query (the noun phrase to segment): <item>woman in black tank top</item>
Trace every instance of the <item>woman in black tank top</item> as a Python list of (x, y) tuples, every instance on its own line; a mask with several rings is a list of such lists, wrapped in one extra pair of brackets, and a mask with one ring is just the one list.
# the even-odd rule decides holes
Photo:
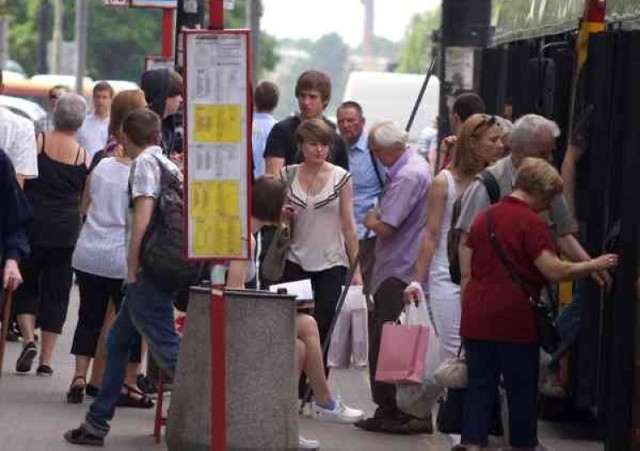
[(32, 362), (38, 352), (33, 338), (37, 319), (42, 332), (42, 347), (37, 375), (50, 376), (53, 372), (50, 364), (57, 337), (61, 332), (66, 316), (72, 279), (71, 258), (80, 228), (80, 202), (88, 171), (88, 154), (76, 141), (76, 132), (82, 125), (86, 112), (86, 104), (83, 98), (70, 92), (59, 99), (53, 113), (54, 130), (38, 136), (38, 178), (25, 181), (24, 191), (34, 211), (34, 221), (30, 241), (32, 252), (31, 257), (22, 263), (24, 283), (16, 293), (16, 310), (25, 345), (16, 363), (16, 372), (27, 373), (31, 370)]

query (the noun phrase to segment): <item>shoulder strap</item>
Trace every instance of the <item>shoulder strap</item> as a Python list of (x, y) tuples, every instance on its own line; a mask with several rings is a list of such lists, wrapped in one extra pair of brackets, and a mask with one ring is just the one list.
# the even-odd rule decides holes
[(285, 168), (285, 172), (287, 177), (286, 184), (287, 191), (289, 191), (290, 190), (296, 175), (297, 174), (298, 166), (294, 165), (290, 166), (286, 166)]
[(447, 180), (447, 187), (448, 189), (447, 194), (455, 203), (455, 201), (458, 197), (456, 191), (456, 186), (455, 179), (453, 175), (450, 170), (446, 169), (445, 169), (441, 171), (444, 175)]
[[(77, 165), (80, 155), (80, 152), (84, 149), (80, 146), (78, 146), (78, 147), (75, 160), (74, 163), (74, 165)], [(86, 164), (86, 154), (84, 160)]]
[(45, 132), (40, 132), (39, 134), (42, 138), (42, 146), (39, 150), (38, 148), (38, 153), (46, 153), (45, 150)]
[(486, 229), (491, 241), (493, 247), (499, 259), (508, 272), (513, 283), (519, 287), (520, 287), (524, 294), (531, 300), (531, 296), (527, 290), (523, 281), (513, 264), (511, 263), (496, 236), (493, 224), (493, 217), (492, 212), (490, 209), (487, 213)]
[(376, 160), (372, 152), (368, 149), (367, 149), (377, 178), (379, 182), (381, 188), (384, 188), (384, 182), (382, 177)]
[(490, 202), (492, 204), (496, 203), (500, 198), (500, 187), (497, 180), (493, 174), (487, 169), (484, 169), (479, 175), (479, 179), (484, 185), (486, 189), (489, 196)]

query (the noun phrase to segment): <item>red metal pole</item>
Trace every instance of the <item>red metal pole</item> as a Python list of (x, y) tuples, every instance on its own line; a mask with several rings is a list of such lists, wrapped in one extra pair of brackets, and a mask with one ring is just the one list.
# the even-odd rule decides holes
[(210, 327), (211, 365), (211, 451), (226, 451), (227, 447), (226, 426), (226, 319), (225, 296), (224, 291), (226, 266), (223, 261), (216, 261), (211, 274), (210, 311)]
[(209, 6), (210, 22), (209, 29), (214, 30), (220, 30), (224, 28), (224, 17), (223, 0), (209, 0)]
[(163, 9), (162, 26), (162, 58), (171, 58), (173, 53), (174, 22), (174, 17), (175, 9)]
[[(211, 285), (211, 328), (211, 406), (211, 451), (227, 451), (226, 421), (226, 314), (224, 288), (225, 278), (225, 261), (216, 261), (212, 270)], [(209, 0), (209, 11), (210, 19), (209, 30), (224, 30), (224, 17), (223, 0)]]

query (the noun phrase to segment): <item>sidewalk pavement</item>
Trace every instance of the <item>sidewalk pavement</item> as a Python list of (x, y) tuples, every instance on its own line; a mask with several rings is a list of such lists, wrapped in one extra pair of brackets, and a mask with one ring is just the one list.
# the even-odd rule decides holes
[[(8, 343), (4, 369), (0, 382), (0, 451), (62, 451), (90, 449), (67, 444), (62, 437), (63, 432), (80, 424), (91, 400), (86, 398), (83, 404), (72, 405), (65, 402), (65, 394), (73, 374), (73, 358), (69, 353), (77, 319), (78, 301), (77, 287), (74, 286), (66, 326), (56, 348), (52, 366), (54, 370), (53, 376), (48, 378), (35, 376), (35, 364), (31, 375), (16, 375), (14, 371), (17, 357), (21, 348), (21, 343)], [(352, 426), (332, 423), (301, 417), (299, 422), (301, 436), (320, 440), (323, 450), (380, 451), (392, 449), (397, 451), (422, 450), (447, 451), (451, 445), (447, 438), (441, 434), (413, 436), (398, 436), (364, 432)], [(117, 410), (112, 426), (112, 430), (105, 443), (105, 449), (124, 451), (167, 451), (164, 444), (155, 445), (152, 437), (153, 423), (155, 409), (138, 409), (122, 408)], [(332, 370), (330, 381), (333, 390), (349, 406), (364, 409), (369, 416), (375, 407), (370, 400), (366, 370)], [(541, 422), (541, 440), (548, 450), (566, 451), (579, 449), (583, 451), (600, 451), (604, 449), (601, 443), (575, 439), (584, 436), (581, 431), (570, 426), (557, 430)]]

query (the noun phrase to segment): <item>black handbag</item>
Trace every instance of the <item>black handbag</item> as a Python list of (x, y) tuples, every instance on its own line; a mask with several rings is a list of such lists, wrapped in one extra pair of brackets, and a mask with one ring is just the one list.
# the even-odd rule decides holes
[[(438, 400), (439, 406), (436, 418), (436, 426), (439, 432), (446, 434), (462, 434), (462, 430), (464, 410), (464, 402), (467, 391), (466, 389), (447, 389), (446, 394)], [(492, 410), (492, 416), (489, 434), (498, 437), (505, 435), (502, 423), (500, 401), (497, 395)]]
[(521, 288), (531, 304), (535, 319), (537, 328), (539, 344), (542, 349), (548, 354), (552, 354), (557, 350), (559, 343), (559, 337), (554, 316), (549, 306), (540, 299), (531, 295), (526, 288), (522, 279), (513, 265), (509, 260), (504, 250), (495, 236), (491, 211), (487, 213), (487, 230), (493, 246), (500, 260), (509, 273), (511, 279), (513, 283)]
[[(287, 223), (280, 222), (274, 234), (273, 238), (265, 255), (262, 265), (261, 271), (264, 278), (272, 282), (278, 282), (283, 276), (286, 263), (286, 258), (289, 250), (292, 237), (292, 222)], [(292, 184), (297, 172), (297, 167), (290, 167), (285, 168), (287, 191), (290, 191)]]

